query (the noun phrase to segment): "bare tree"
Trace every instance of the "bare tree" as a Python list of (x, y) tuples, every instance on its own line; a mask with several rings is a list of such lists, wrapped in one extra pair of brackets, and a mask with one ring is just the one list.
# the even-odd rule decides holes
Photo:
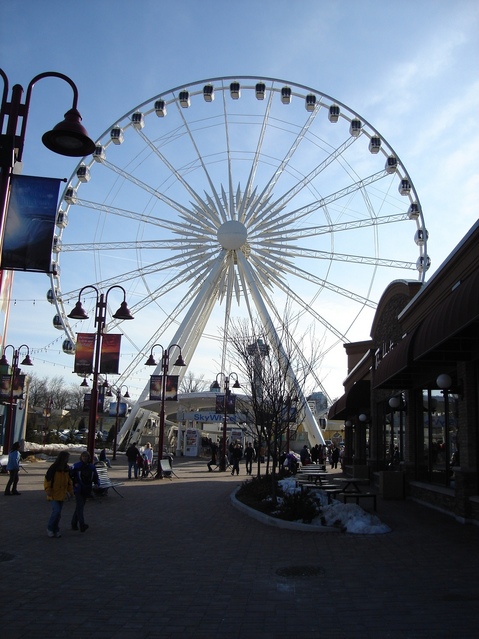
[[(258, 448), (264, 445), (272, 464), (273, 500), (275, 497), (276, 471), (281, 454), (289, 447), (289, 438), (301, 422), (304, 415), (306, 383), (311, 372), (318, 365), (321, 358), (318, 344), (314, 345), (314, 335), (307, 331), (298, 340), (294, 336), (294, 330), (297, 326), (286, 313), (279, 327), (268, 331), (259, 320), (233, 322), (228, 335), (228, 341), (232, 347), (234, 363), (238, 368), (237, 374), (241, 379), (241, 385), (247, 396), (247, 401), (239, 402), (238, 409), (245, 415), (253, 436), (257, 442)], [(258, 477), (261, 471), (258, 458)], [(306, 336), (310, 342), (306, 347)]]
[(180, 384), (180, 389), (179, 389), (181, 393), (196, 393), (205, 391), (209, 385), (204, 381), (204, 374), (197, 377), (193, 371), (187, 371), (182, 380)]

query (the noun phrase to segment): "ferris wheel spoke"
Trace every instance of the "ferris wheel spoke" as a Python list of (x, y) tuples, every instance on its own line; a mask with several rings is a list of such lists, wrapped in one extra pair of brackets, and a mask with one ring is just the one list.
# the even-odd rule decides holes
[[(173, 238), (166, 240), (151, 240), (107, 242), (103, 242), (71, 244), (61, 244), (61, 253), (70, 252), (82, 252), (118, 250), (122, 251), (131, 250), (152, 249), (157, 250), (162, 249), (175, 250), (179, 250), (183, 248), (189, 247), (189, 243), (185, 243), (185, 240), (180, 238)], [(204, 249), (204, 245), (200, 244), (200, 238), (198, 238), (198, 246)]]
[[(304, 218), (336, 201), (353, 193), (360, 191), (367, 186), (389, 175), (384, 169), (369, 176), (342, 189), (324, 198), (311, 202), (304, 206), (274, 218), (274, 225), (277, 228), (286, 221), (290, 224)], [(258, 233), (262, 231), (263, 225), (263, 220), (254, 228), (254, 233)], [(270, 220), (268, 224), (272, 224)]]
[(261, 153), (267, 131), (267, 127), (271, 111), (273, 96), (273, 91), (270, 91), (262, 122), (261, 129), (255, 147), (254, 155), (245, 188), (244, 198), (243, 198), (239, 214), (239, 219), (247, 223), (250, 219), (254, 211), (253, 207), (250, 208), (250, 212), (248, 213), (246, 205), (254, 195), (257, 189), (252, 187), (253, 186), (261, 158)]
[(139, 129), (137, 131), (138, 134), (144, 142), (163, 163), (175, 178), (181, 184), (196, 203), (198, 207), (203, 208), (203, 201), (201, 198), (192, 187), (184, 178), (180, 171), (177, 170), (169, 161), (160, 150), (157, 144), (153, 143), (143, 131)]
[(106, 160), (103, 160), (102, 164), (126, 180), (142, 190), (170, 207), (179, 213), (187, 215), (189, 214), (189, 209), (184, 207), (183, 205), (170, 198), (163, 192), (141, 180), (133, 175), (110, 162)]
[(203, 157), (198, 147), (192, 130), (186, 118), (179, 105), (178, 101), (175, 101), (175, 105), (181, 119), (188, 138), (189, 138), (195, 153), (195, 157), (201, 167), (209, 186), (210, 190), (213, 195), (217, 209), (217, 211), (221, 213), (223, 209), (219, 195), (206, 165)]
[[(278, 210), (285, 207), (288, 203), (304, 189), (308, 187), (318, 176), (321, 173), (341, 155), (345, 152), (345, 150), (355, 142), (357, 138), (351, 136), (333, 152), (314, 169), (309, 174), (298, 180), (297, 184), (290, 189), (276, 200), (272, 205), (273, 210)], [(272, 212), (268, 218), (263, 219), (264, 223), (274, 215)]]
[(335, 336), (340, 342), (345, 343), (350, 342), (346, 335), (340, 332), (334, 325), (329, 322), (304, 300), (299, 296), (289, 287), (282, 282), (281, 281), (278, 285), (280, 289), (289, 296), (291, 300), (294, 300), (303, 311), (309, 316), (313, 318), (326, 328), (328, 332)]
[[(160, 272), (167, 269), (183, 267), (182, 272), (169, 279), (163, 285), (160, 290), (167, 291), (189, 280), (191, 273), (191, 263), (182, 255), (175, 255), (144, 267), (138, 267), (133, 270), (116, 274), (112, 277), (97, 281), (96, 286), (99, 290), (104, 290), (111, 286), (117, 285), (120, 280), (124, 286), (128, 282), (133, 281), (148, 274)], [(62, 294), (63, 300), (73, 299), (79, 295), (81, 289), (77, 289)], [(132, 310), (143, 308), (144, 304), (133, 306)], [(202, 268), (206, 268), (204, 262)]]
[[(285, 250), (289, 258), (298, 257), (309, 257), (313, 259), (327, 260), (333, 262), (344, 262), (356, 264), (361, 264), (372, 265), (376, 267), (393, 268), (399, 268), (407, 270), (416, 270), (416, 264), (412, 262), (408, 262), (400, 260), (389, 260), (384, 258), (347, 254), (343, 254), (335, 252), (329, 252), (312, 249), (296, 247), (290, 247)], [(278, 246), (277, 252), (280, 254), (285, 252), (284, 246)], [(290, 259), (287, 263), (291, 263)]]
[[(373, 219), (369, 217), (364, 219), (354, 220), (341, 223), (334, 223), (327, 225), (293, 228), (285, 227), (280, 230), (268, 230), (265, 241), (284, 243), (288, 243), (306, 237), (310, 237), (322, 235), (329, 235), (344, 231), (351, 231), (372, 226), (383, 225), (388, 225), (393, 223), (402, 222), (409, 220), (408, 213), (402, 213), (378, 217)], [(261, 240), (256, 241), (261, 242)]]
[(296, 136), (292, 144), (283, 159), (282, 159), (273, 175), (267, 183), (260, 196), (260, 199), (269, 198), (274, 188), (290, 162), (310, 128), (310, 127), (316, 116), (317, 110), (311, 113)]
[[(351, 299), (361, 304), (372, 308), (376, 308), (376, 303), (362, 296), (330, 282), (291, 264), (284, 263), (283, 268), (283, 272), (288, 273), (305, 281), (311, 282), (322, 288), (329, 290), (348, 299)], [(260, 259), (254, 260), (256, 269), (260, 272), (261, 270), (268, 275), (266, 279), (273, 281), (278, 286), (284, 287), (284, 277), (279, 276), (277, 266), (275, 269), (275, 260), (271, 260), (265, 253)]]
[(100, 211), (111, 215), (115, 217), (122, 217), (138, 221), (138, 222), (160, 227), (170, 230), (174, 230), (176, 228), (171, 219), (162, 218), (150, 216), (142, 213), (126, 210), (120, 208), (82, 199), (75, 199), (74, 204), (85, 208)]

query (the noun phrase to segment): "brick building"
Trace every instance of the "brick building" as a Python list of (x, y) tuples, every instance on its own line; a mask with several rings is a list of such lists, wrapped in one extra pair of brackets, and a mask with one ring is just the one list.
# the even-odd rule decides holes
[(479, 524), (479, 439), (478, 435), (479, 337), (479, 222), (477, 222), (426, 284), (402, 280), (392, 282), (385, 291), (379, 303), (368, 340), (345, 345), (349, 369), (344, 384), (344, 395), (329, 409), (329, 418), (345, 420), (346, 463), (355, 474), (367, 474), (381, 484), (394, 476), (385, 474), (395, 471), (403, 483), (405, 494), (423, 503), (442, 510), (465, 522), (472, 521)]

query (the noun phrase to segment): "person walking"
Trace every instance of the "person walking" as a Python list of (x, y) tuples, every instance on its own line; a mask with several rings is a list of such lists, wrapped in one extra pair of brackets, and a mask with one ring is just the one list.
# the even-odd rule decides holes
[(153, 450), (150, 442), (147, 442), (142, 454), (143, 458), (142, 477), (148, 477), (149, 472), (152, 465), (153, 459)]
[(9, 453), (6, 469), (9, 474), (9, 479), (5, 488), (4, 496), (16, 496), (22, 494), (17, 490), (17, 486), (19, 479), (19, 475), (21, 456), (19, 451), (20, 447), (20, 443), (15, 441)]
[(212, 466), (216, 466), (218, 465), (217, 458), (217, 451), (218, 447), (216, 443), (212, 442), (211, 443), (211, 459), (207, 464), (209, 472), (213, 472), (213, 470)]
[(73, 515), (71, 523), (72, 530), (78, 530), (78, 526), (82, 532), (85, 532), (89, 527), (84, 520), (84, 508), (87, 498), (91, 496), (93, 483), (99, 486), (99, 477), (96, 468), (91, 462), (90, 454), (86, 451), (81, 453), (79, 462), (75, 463), (71, 469), (71, 473), (73, 484), (73, 489), (76, 501), (76, 508)]
[(339, 460), (340, 452), (338, 447), (334, 446), (332, 450), (331, 457), (331, 467), (336, 469), (338, 465)]
[(246, 447), (245, 452), (244, 450), (245, 462), (246, 472), (247, 476), (252, 474), (252, 465), (254, 460), (255, 454), (255, 452), (251, 442), (249, 442)]
[(48, 536), (57, 538), (61, 537), (59, 525), (64, 501), (67, 495), (73, 496), (73, 483), (70, 474), (70, 469), (68, 464), (69, 458), (69, 451), (61, 451), (58, 455), (54, 463), (50, 466), (45, 475), (44, 482), (44, 489), (46, 493), (48, 501), (50, 501), (52, 506), (51, 514), (47, 526), (47, 532)]
[(231, 453), (231, 457), (232, 469), (231, 475), (234, 475), (235, 471), (238, 476), (239, 474), (239, 464), (242, 457), (242, 450), (240, 444), (236, 443), (233, 448)]
[(125, 453), (128, 461), (128, 479), (131, 480), (132, 476), (132, 469), (134, 473), (134, 478), (137, 479), (138, 475), (138, 458), (140, 457), (140, 453), (135, 443), (131, 443)]

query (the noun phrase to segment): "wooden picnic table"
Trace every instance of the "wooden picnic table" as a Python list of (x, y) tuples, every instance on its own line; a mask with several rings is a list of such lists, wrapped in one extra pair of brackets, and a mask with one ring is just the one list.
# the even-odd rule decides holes
[(334, 481), (342, 484), (342, 492), (361, 493), (360, 485), (366, 485), (370, 484), (369, 479), (361, 478), (333, 478)]

